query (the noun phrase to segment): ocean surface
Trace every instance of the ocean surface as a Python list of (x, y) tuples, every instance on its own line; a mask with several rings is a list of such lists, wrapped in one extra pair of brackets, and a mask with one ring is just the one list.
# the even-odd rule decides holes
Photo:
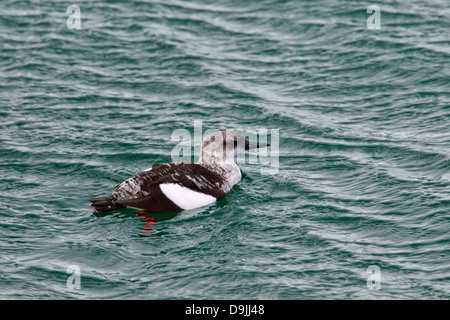
[[(320, 0), (316, 1), (161, 0), (157, 1), (1, 1), (0, 11), (0, 299), (449, 299), (450, 295), (450, 6), (449, 0), (361, 1)], [(194, 134), (194, 121), (201, 122), (203, 132), (210, 129), (279, 130), (279, 164), (275, 173), (262, 172), (263, 163), (241, 163), (242, 179), (225, 198), (212, 205), (182, 212), (141, 215), (128, 208), (102, 215), (89, 208), (88, 198), (111, 195), (113, 186), (156, 163), (172, 162), (171, 152), (178, 143), (171, 138), (176, 129), (185, 129)], [(367, 26), (369, 5), (380, 6), (379, 29)], [(80, 19), (67, 7), (78, 5)]]

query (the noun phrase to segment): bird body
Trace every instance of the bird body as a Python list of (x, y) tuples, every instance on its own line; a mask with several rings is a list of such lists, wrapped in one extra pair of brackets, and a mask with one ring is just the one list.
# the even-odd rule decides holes
[(254, 148), (269, 146), (248, 141), (234, 130), (223, 130), (207, 136), (203, 142), (198, 163), (187, 163), (183, 162), (175, 163), (155, 164), (150, 168), (137, 174), (114, 187), (112, 196), (90, 199), (91, 205), (99, 212), (113, 211), (123, 207), (135, 208), (145, 212), (177, 211), (196, 208), (210, 204), (223, 197), (231, 190), (233, 186), (241, 180), (241, 172), (234, 160), (234, 156), (241, 152)]

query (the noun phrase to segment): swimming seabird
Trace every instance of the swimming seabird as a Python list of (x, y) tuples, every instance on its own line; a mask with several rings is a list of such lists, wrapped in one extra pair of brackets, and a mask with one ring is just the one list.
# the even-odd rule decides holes
[(250, 149), (266, 147), (271, 144), (249, 141), (234, 130), (224, 130), (208, 135), (203, 142), (200, 152), (200, 156), (197, 163), (180, 162), (176, 163), (154, 164), (151, 168), (137, 174), (114, 187), (113, 196), (90, 199), (91, 205), (100, 213), (116, 210), (125, 207), (137, 208), (141, 212), (152, 212), (177, 211), (196, 208), (210, 204), (223, 197), (231, 190), (233, 186), (241, 180), (241, 171), (233, 159), (236, 155)]

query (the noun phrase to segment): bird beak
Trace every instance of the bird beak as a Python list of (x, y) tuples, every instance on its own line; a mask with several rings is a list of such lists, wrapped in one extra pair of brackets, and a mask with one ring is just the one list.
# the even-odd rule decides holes
[(267, 143), (253, 142), (252, 142), (247, 139), (245, 139), (245, 150), (249, 150), (257, 148), (261, 148), (270, 146), (271, 145)]

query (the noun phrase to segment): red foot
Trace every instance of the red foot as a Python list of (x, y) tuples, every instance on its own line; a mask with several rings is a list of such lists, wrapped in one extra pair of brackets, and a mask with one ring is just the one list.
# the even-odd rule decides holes
[(139, 211), (136, 211), (135, 214), (140, 217), (143, 218), (144, 218), (145, 222), (143, 231), (141, 232), (144, 234), (149, 234), (153, 226), (156, 221), (153, 217), (149, 217), (147, 216), (143, 213)]

